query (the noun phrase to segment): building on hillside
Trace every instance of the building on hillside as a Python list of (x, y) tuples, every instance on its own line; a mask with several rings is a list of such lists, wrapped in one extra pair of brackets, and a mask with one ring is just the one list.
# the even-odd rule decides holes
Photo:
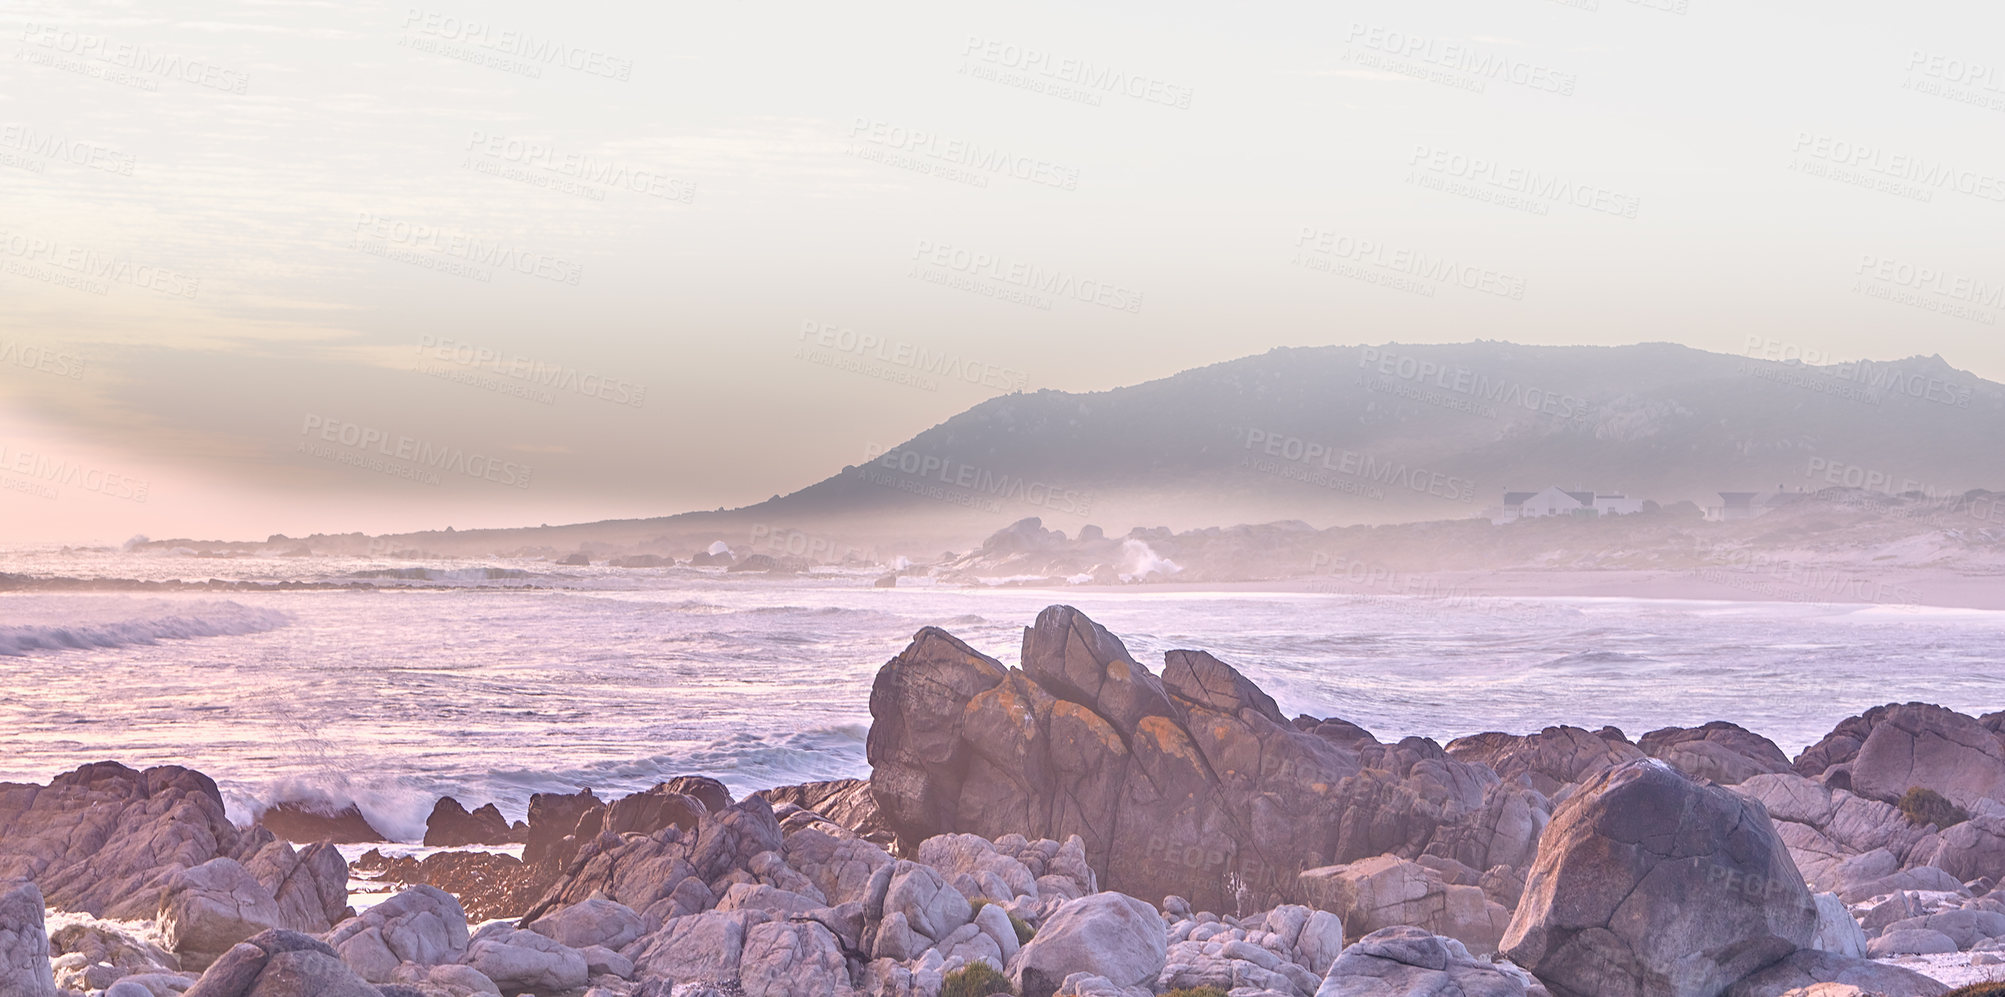
[(1590, 490), (1566, 490), (1553, 486), (1538, 492), (1505, 492), (1501, 508), (1489, 510), (1492, 523), (1503, 524), (1521, 519), (1568, 515), (1626, 515), (1643, 511), (1643, 500), (1629, 498), (1624, 493), (1601, 493)]

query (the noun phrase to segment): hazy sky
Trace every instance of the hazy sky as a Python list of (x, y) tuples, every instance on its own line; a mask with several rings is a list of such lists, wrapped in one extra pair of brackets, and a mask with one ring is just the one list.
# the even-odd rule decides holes
[[(800, 487), (1009, 388), (1101, 390), (1283, 345), (1467, 341), (1614, 344), (1663, 339), (1735, 354), (1759, 336), (1834, 359), (1935, 354), (1991, 380), (2005, 380), (1998, 288), (2005, 283), (2005, 15), (1996, 4), (1729, 3), (1724, 0), (1486, 0), (1480, 3), (957, 5), (408, 4), (76, 1), (8, 3), (0, 31), (0, 543), (552, 523), (740, 505)], [(444, 470), (408, 476), (425, 453), (446, 454)]]

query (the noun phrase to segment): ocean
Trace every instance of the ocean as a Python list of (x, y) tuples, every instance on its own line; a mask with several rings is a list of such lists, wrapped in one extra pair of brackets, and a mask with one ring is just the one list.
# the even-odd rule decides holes
[(217, 778), (238, 821), (279, 799), (351, 802), (391, 838), (416, 841), (439, 795), (522, 817), (530, 793), (591, 788), (605, 796), (640, 790), (680, 773), (714, 775), (739, 792), (807, 780), (867, 775), (868, 694), (875, 672), (923, 626), (938, 625), (1006, 664), (1015, 664), (1023, 629), (1046, 604), (1073, 604), (1123, 638), (1137, 660), (1157, 670), (1168, 648), (1204, 648), (1250, 675), (1291, 715), (1341, 716), (1387, 739), (1614, 724), (1634, 738), (1658, 727), (1727, 719), (1770, 737), (1792, 756), (1847, 716), (1888, 701), (1930, 701), (1975, 715), (2005, 708), (2005, 612), (1893, 606), (1575, 598), (1442, 598), (1287, 592), (1195, 592), (1142, 585), (1051, 589), (871, 585), (875, 572), (778, 577), (689, 568), (560, 567), (543, 561), (422, 562), (329, 558), (220, 558), (111, 550), (17, 549), (0, 552), (0, 572), (43, 579), (101, 578), (371, 583), (365, 591), (0, 591), (0, 780), (40, 782), (89, 761), (189, 765)]

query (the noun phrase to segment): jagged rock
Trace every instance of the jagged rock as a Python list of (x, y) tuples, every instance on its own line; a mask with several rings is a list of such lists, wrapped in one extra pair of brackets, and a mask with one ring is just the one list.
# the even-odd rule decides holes
[(731, 806), (734, 801), (727, 787), (720, 781), (712, 777), (697, 775), (682, 775), (661, 784), (657, 788), (668, 792), (692, 797), (702, 803), (707, 812), (719, 812)]
[(682, 983), (699, 982), (722, 982), (736, 979), (746, 938), (750, 929), (771, 920), (771, 915), (757, 909), (731, 912), (708, 911), (672, 918), (657, 932), (643, 939), (633, 959), (637, 973), (644, 977), (662, 977)]
[(1835, 893), (1817, 893), (1813, 898), (1818, 919), (1809, 947), (1814, 949), (1852, 958), (1862, 958), (1866, 956), (1868, 940), (1865, 932)]
[(530, 865), (566, 865), (568, 857), (561, 845), (578, 830), (580, 818), (589, 810), (602, 806), (602, 801), (589, 789), (582, 789), (575, 794), (533, 793), (528, 807), (523, 862)]
[(157, 918), (163, 938), (185, 968), (202, 969), (234, 946), (262, 932), (282, 926), (278, 902), (250, 872), (231, 858), (219, 858), (172, 875), (162, 889)]
[[(1936, 848), (1934, 836), (1911, 824), (1891, 805), (1789, 773), (1755, 775), (1733, 788), (1763, 804), (1801, 872), (1816, 889), (1838, 892), (1851, 903), (1855, 885), (1888, 876), (1924, 858)], [(1861, 857), (1884, 853), (1879, 865), (1861, 864)]]
[(584, 986), (588, 979), (588, 966), (584, 956), (577, 951), (539, 933), (521, 929), (505, 928), (490, 933), (485, 931), (467, 947), (463, 961), (509, 992), (528, 990), (543, 992), (561, 991)]
[(56, 990), (50, 959), (50, 941), (44, 929), (44, 897), (33, 882), (0, 883), (0, 995), (7, 997), (54, 997)]
[(1003, 902), (1018, 896), (1036, 897), (1038, 892), (1036, 877), (1027, 866), (1013, 857), (1002, 855), (991, 841), (973, 834), (951, 834), (932, 837), (920, 844), (917, 855), (919, 861), (937, 870), (959, 889), (970, 901), (984, 898)]
[(1564, 787), (1583, 783), (1609, 768), (1644, 757), (1642, 750), (1622, 739), (1610, 738), (1573, 726), (1554, 726), (1532, 735), (1513, 735), (1494, 731), (1456, 739), (1446, 746), (1447, 754), (1459, 760), (1484, 763), (1505, 780), (1524, 779), (1531, 787), (1547, 797), (1556, 797)]
[(884, 849), (867, 841), (851, 838), (838, 838), (814, 829), (806, 829), (787, 836), (784, 843), (784, 855), (788, 864), (809, 878), (832, 905), (864, 900), (871, 879), (878, 869), (891, 865), (894, 860)]
[(1562, 997), (1673, 997), (1693, 993), (1712, 993), (1810, 943), (1817, 923), (1816, 908), (1787, 851), (1760, 805), (1724, 789), (1700, 783), (1652, 758), (1617, 766), (1585, 785), (1558, 809), (1544, 835), (1521, 903), (1503, 940), (1503, 952)]
[(1667, 727), (1647, 733), (1636, 744), (1647, 755), (1661, 759), (1694, 777), (1725, 785), (1739, 784), (1754, 775), (1793, 772), (1789, 758), (1770, 740), (1727, 721), (1713, 721), (1696, 728)]
[(233, 947), (205, 971), (199, 981), (185, 993), (185, 997), (382, 997), (382, 992), (363, 980), (338, 958), (327, 944), (303, 934), (274, 928)]
[(311, 934), (324, 933), (349, 915), (347, 896), (348, 866), (337, 849), (329, 842), (316, 842), (296, 851), (289, 843), (275, 840), (266, 844), (244, 866), (273, 897), (279, 907), (279, 927)]
[(223, 856), (245, 862), (273, 838), (268, 831), (237, 829), (225, 816), (223, 800), (213, 781), (198, 772), (176, 766), (155, 767), (141, 772), (110, 761), (84, 766), (53, 779), (48, 786), (0, 783), (0, 880), (35, 880), (51, 907), (128, 920), (150, 919), (157, 914), (160, 887), (175, 873)]
[(434, 965), (460, 962), (467, 953), (470, 939), (466, 917), (456, 898), (434, 886), (414, 886), (337, 926), (328, 936), (328, 944), (368, 982), (390, 982), (399, 963)]
[(896, 837), (880, 815), (868, 779), (843, 779), (824, 782), (815, 782), (760, 791), (757, 795), (765, 797), (778, 811), (788, 804), (798, 807), (808, 815), (816, 816), (852, 834), (881, 845), (893, 844)]
[(1806, 776), (1827, 776), (1839, 768), (1846, 772), (1852, 792), (1893, 804), (1912, 786), (1932, 789), (1967, 809), (1976, 809), (1981, 798), (2005, 801), (2005, 751), (1998, 734), (1972, 718), (1930, 703), (1886, 704), (1841, 722), (1832, 732), (1797, 758), (1796, 771)]
[(1321, 736), (1285, 721), (1271, 699), (1237, 671), (1203, 651), (1170, 651), (1160, 678), (1132, 660), (1118, 639), (1070, 607), (1053, 606), (1025, 631), (1021, 669), (1009, 670), (937, 628), (927, 628), (879, 672), (872, 694), (871, 787), (881, 813), (908, 854), (934, 835), (967, 831), (998, 842), (1010, 834), (1061, 841), (1078, 835), (1098, 885), (1143, 896), (1184, 895), (1206, 910), (1255, 909), (1293, 900), (1301, 870), (1390, 852), (1408, 858), (1434, 853), (1482, 869), (1528, 861), (1546, 806), (1531, 790), (1505, 785), (1488, 767), (1451, 759), (1435, 744), (1415, 738), (1394, 746)]
[(710, 809), (698, 798), (671, 790), (664, 782), (645, 791), (621, 798), (607, 807), (603, 820), (603, 831), (619, 834), (634, 833), (649, 834), (672, 825), (686, 832), (693, 832)]
[(1334, 914), (1286, 904), (1259, 918), (1241, 919), (1237, 927), (1218, 920), (1198, 920), (1183, 911), (1170, 926), (1165, 966), (1156, 986), (1163, 988), (1194, 988), (1212, 986), (1223, 990), (1272, 992), (1288, 997), (1305, 997), (1315, 991), (1342, 948), (1343, 924)]
[(625, 905), (603, 898), (592, 898), (545, 914), (527, 926), (529, 930), (535, 931), (572, 948), (582, 949), (592, 946), (602, 946), (615, 950), (622, 949), (644, 933), (645, 921), (639, 914)]
[(1479, 886), (1446, 884), (1432, 868), (1386, 854), (1345, 865), (1308, 870), (1301, 874), (1307, 890), (1324, 908), (1336, 912), (1350, 931), (1369, 934), (1385, 927), (1408, 925), (1457, 940), (1481, 956), (1495, 951), (1509, 923), (1511, 912), (1488, 898)]
[(1942, 869), (1958, 880), (1968, 881), (1987, 876), (1995, 878), (2005, 874), (2005, 816), (1985, 813), (1940, 831), (1935, 849), (1928, 859), (1928, 864)]
[(701, 903), (692, 910), (686, 903), (673, 913), (664, 913), (659, 920), (694, 912), (715, 902), (714, 883), (733, 870), (749, 878), (744, 871), (760, 853), (782, 849), (782, 834), (769, 804), (754, 795), (717, 813), (705, 814), (693, 836), (672, 825), (645, 836), (604, 833), (583, 844), (570, 874), (556, 881), (523, 919), (526, 924), (554, 909), (597, 897), (614, 900), (650, 918), (652, 905), (672, 899), (680, 889), (684, 898)]
[(746, 933), (738, 968), (740, 984), (746, 997), (847, 997), (852, 992), (847, 967), (835, 936), (822, 925), (811, 921), (806, 923), (768, 922), (754, 926)]
[(1050, 997), (1072, 973), (1098, 975), (1121, 987), (1145, 986), (1156, 980), (1166, 964), (1167, 945), (1162, 920), (1152, 906), (1118, 892), (1104, 892), (1067, 902), (1039, 929), (1037, 935), (1019, 951), (1011, 976), (1022, 997)]
[[(1433, 935), (1414, 926), (1393, 926), (1373, 932), (1349, 947), (1337, 958), (1317, 992), (1315, 997), (1433, 997), (1452, 994), (1461, 997), (1549, 997), (1537, 980), (1508, 963), (1478, 962), (1458, 941)], [(1606, 991), (1607, 997), (1615, 997), (1616, 991)]]
[(1742, 979), (1726, 989), (1724, 997), (1778, 997), (1792, 990), (1827, 983), (1854, 986), (1882, 997), (1939, 997), (1950, 990), (1947, 986), (1911, 970), (1861, 959), (1854, 959), (1810, 949), (1802, 949)]
[(283, 801), (269, 807), (257, 815), (255, 823), (271, 832), (280, 839), (301, 844), (323, 841), (346, 843), (387, 841), (386, 836), (373, 827), (354, 804), (337, 804), (324, 800), (304, 800), (300, 801)]
[(871, 948), (873, 956), (909, 959), (946, 940), (954, 932), (971, 921), (973, 914), (970, 902), (931, 866), (900, 860), (889, 870), (882, 899), (873, 903), (867, 898), (865, 905), (867, 913), (874, 907), (882, 912), (880, 928)]
[(468, 845), (499, 845), (519, 841), (520, 837), (491, 802), (470, 812), (452, 796), (446, 796), (438, 800), (427, 820), (423, 843), (428, 846), (453, 847)]

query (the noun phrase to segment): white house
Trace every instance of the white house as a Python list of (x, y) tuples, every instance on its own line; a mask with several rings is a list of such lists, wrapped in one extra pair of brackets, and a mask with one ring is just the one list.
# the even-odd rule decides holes
[(1505, 492), (1502, 508), (1491, 512), (1492, 523), (1502, 524), (1520, 519), (1567, 515), (1624, 515), (1642, 512), (1643, 500), (1629, 498), (1623, 493), (1599, 493), (1587, 490), (1570, 491), (1554, 486), (1538, 492)]

